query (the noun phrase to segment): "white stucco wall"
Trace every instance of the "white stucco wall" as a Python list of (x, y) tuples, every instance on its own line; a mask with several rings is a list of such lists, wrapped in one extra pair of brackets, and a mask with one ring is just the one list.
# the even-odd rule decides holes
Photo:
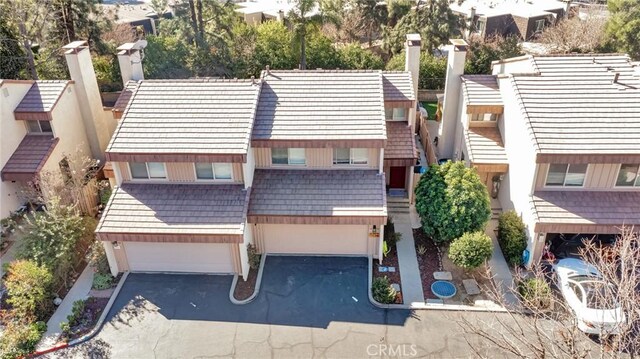
[(255, 168), (255, 160), (254, 151), (250, 144), (247, 153), (247, 162), (242, 164), (244, 183), (245, 188), (248, 188), (252, 186)]

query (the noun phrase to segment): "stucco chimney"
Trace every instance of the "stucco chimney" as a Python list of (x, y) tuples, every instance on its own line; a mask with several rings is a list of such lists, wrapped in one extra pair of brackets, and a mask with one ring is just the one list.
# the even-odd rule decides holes
[(135, 43), (126, 43), (117, 48), (118, 52), (118, 59), (122, 80), (124, 85), (131, 80), (136, 81), (144, 79), (142, 64), (142, 59), (140, 47)]
[(102, 105), (102, 101), (89, 49), (86, 41), (74, 41), (63, 47), (65, 51), (65, 57), (71, 78), (74, 82), (74, 86), (79, 106), (85, 127), (87, 137), (93, 157), (102, 161), (104, 160), (104, 154), (102, 150), (106, 148), (110, 136), (108, 124), (105, 121), (104, 110)]
[(444, 98), (442, 119), (439, 130), (438, 152), (441, 158), (454, 158), (454, 154), (455, 132), (459, 114), (461, 85), (461, 77), (464, 73), (464, 68), (467, 48), (468, 44), (463, 39), (452, 39), (447, 47), (448, 56)]
[[(411, 73), (415, 97), (418, 98), (419, 78), (420, 53), (421, 49), (421, 38), (419, 34), (406, 34), (405, 51), (405, 70)], [(415, 131), (416, 109), (414, 105), (409, 112), (409, 123), (413, 131)]]

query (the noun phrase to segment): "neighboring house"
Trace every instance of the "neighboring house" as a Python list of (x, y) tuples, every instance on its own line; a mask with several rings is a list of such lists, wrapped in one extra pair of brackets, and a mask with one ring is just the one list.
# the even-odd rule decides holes
[[(445, 95), (458, 101), (446, 99), (439, 147), (441, 151), (476, 168), (504, 209), (515, 209), (522, 217), (527, 227), (531, 260), (538, 260), (543, 252), (545, 243), (572, 238), (610, 237), (619, 233), (622, 226), (640, 226), (640, 68), (625, 55), (556, 55), (552, 56), (523, 56), (493, 63), (493, 75), (463, 75), (463, 64), (450, 67)], [(464, 63), (464, 46), (460, 44), (449, 52), (451, 64)]]
[[(286, 71), (266, 70), (258, 80), (193, 79), (187, 80), (144, 80), (128, 82), (114, 111), (120, 123), (106, 151), (117, 185), (96, 231), (105, 246), (112, 272), (133, 271), (236, 273), (246, 278), (249, 271), (247, 245), (252, 243), (260, 253), (273, 253), (371, 256), (382, 259), (382, 239), (387, 217), (387, 187), (408, 196), (413, 185), (412, 169), (417, 159), (413, 136), (420, 40), (413, 35), (407, 43), (408, 72), (359, 71)], [(138, 63), (122, 61), (124, 65)]]
[(72, 80), (37, 81), (25, 80), (0, 80), (0, 117), (2, 132), (0, 151), (1, 180), (0, 185), (0, 218), (5, 218), (24, 204), (24, 199), (21, 193), (25, 186), (34, 181), (43, 172), (59, 172), (64, 164), (65, 155), (74, 154), (78, 151), (90, 157), (104, 160), (103, 153), (116, 126), (116, 122), (110, 113), (103, 108), (89, 50), (84, 41), (76, 41), (64, 47), (66, 60)]
[[(292, 0), (263, 0), (257, 1), (244, 1), (236, 2), (237, 7), (235, 11), (248, 25), (257, 25), (265, 21), (271, 20), (284, 21), (291, 11), (296, 8), (296, 2)], [(315, 5), (306, 15), (307, 18), (311, 18), (318, 15), (320, 10), (318, 5)]]
[(529, 1), (525, 0), (500, 0), (496, 1), (482, 0), (466, 0), (450, 2), (450, 9), (464, 20), (467, 25), (466, 37), (475, 33), (485, 39), (495, 35), (508, 36), (516, 36), (525, 41), (530, 40), (540, 33), (548, 26), (554, 25), (558, 20), (566, 16), (572, 1), (544, 0)]

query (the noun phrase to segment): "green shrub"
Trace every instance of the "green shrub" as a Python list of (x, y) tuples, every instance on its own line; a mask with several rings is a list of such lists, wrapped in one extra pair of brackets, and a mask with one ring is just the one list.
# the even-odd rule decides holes
[(380, 303), (385, 304), (389, 304), (394, 302), (396, 297), (397, 293), (390, 283), (387, 277), (382, 277), (374, 278), (372, 282), (372, 295), (375, 300)]
[(114, 277), (109, 274), (107, 274), (95, 273), (93, 279), (92, 288), (98, 290), (103, 290), (111, 288), (113, 285), (113, 281)]
[(421, 219), (423, 229), (426, 235), (433, 238), (436, 243), (446, 243), (461, 236), (467, 232), (474, 232), (483, 230), (491, 215), (490, 200), (486, 186), (480, 179), (475, 169), (465, 167), (464, 162), (448, 162), (443, 165), (432, 165), (428, 172), (422, 175), (415, 191), (416, 199), (416, 209)]
[(78, 325), (83, 316), (84, 311), (86, 306), (86, 304), (85, 300), (77, 300), (73, 302), (72, 310), (71, 314), (67, 316), (67, 320), (70, 327), (72, 327)]
[(106, 187), (100, 191), (100, 202), (101, 204), (106, 206), (110, 198), (112, 193), (112, 189), (110, 187)]
[(19, 320), (26, 321), (38, 319), (43, 319), (51, 305), (51, 295), (50, 288), (52, 281), (52, 275), (48, 269), (43, 266), (39, 266), (34, 261), (18, 260), (11, 263), (8, 269), (8, 274), (5, 283), (7, 289), (8, 297), (7, 302), (12, 305), (12, 312), (14, 317)]
[(257, 251), (256, 247), (251, 244), (247, 244), (247, 251), (250, 268), (254, 269), (258, 269), (260, 265), (261, 260), (261, 256)]
[(389, 249), (395, 247), (397, 242), (402, 239), (402, 234), (395, 231), (395, 226), (392, 217), (388, 217), (387, 223), (384, 229), (384, 240), (387, 244)]
[(11, 321), (6, 326), (2, 336), (0, 339), (0, 351), (3, 359), (6, 358), (12, 358), (23, 357), (30, 354), (34, 351), (44, 332), (41, 325), (35, 323), (27, 324), (23, 322)]
[(552, 294), (550, 286), (544, 279), (538, 278), (531, 278), (518, 282), (517, 289), (524, 306), (533, 309), (546, 309), (551, 306), (552, 298)]
[(527, 240), (525, 226), (522, 220), (515, 211), (511, 210), (500, 215), (498, 227), (498, 240), (502, 251), (507, 261), (512, 265), (518, 265), (522, 264), (522, 254), (527, 246)]
[(59, 324), (63, 335), (65, 336), (69, 336), (71, 332), (71, 327), (69, 323), (67, 322), (63, 322)]
[(450, 246), (448, 255), (454, 264), (466, 269), (472, 269), (478, 267), (491, 257), (493, 248), (491, 239), (485, 234), (481, 232), (474, 232), (472, 233), (466, 233), (459, 238), (453, 241)]
[[(99, 274), (104, 274), (102, 275), (110, 274), (110, 269), (107, 257), (105, 251), (104, 247), (101, 241), (95, 240), (92, 244), (89, 252), (88, 259), (89, 264), (94, 267), (95, 271)], [(95, 275), (94, 277), (94, 285), (95, 283)]]

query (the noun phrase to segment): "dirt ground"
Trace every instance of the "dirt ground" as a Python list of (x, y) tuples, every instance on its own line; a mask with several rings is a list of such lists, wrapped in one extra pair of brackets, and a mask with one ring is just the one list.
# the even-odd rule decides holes
[(244, 300), (249, 298), (254, 292), (257, 280), (258, 269), (251, 268), (248, 274), (247, 280), (245, 281), (241, 278), (239, 278), (234, 291), (234, 298), (237, 300)]
[[(467, 305), (473, 305), (475, 300), (488, 300), (487, 292), (486, 288), (491, 287), (491, 281), (486, 264), (473, 270), (466, 270), (453, 264), (446, 254), (444, 254), (442, 260), (443, 270), (446, 271), (451, 272), (453, 279), (452, 281), (457, 289), (456, 295), (452, 298), (444, 301), (447, 303), (461, 303)], [(475, 279), (480, 287), (481, 293), (478, 295), (467, 295), (462, 282), (465, 279)]]

